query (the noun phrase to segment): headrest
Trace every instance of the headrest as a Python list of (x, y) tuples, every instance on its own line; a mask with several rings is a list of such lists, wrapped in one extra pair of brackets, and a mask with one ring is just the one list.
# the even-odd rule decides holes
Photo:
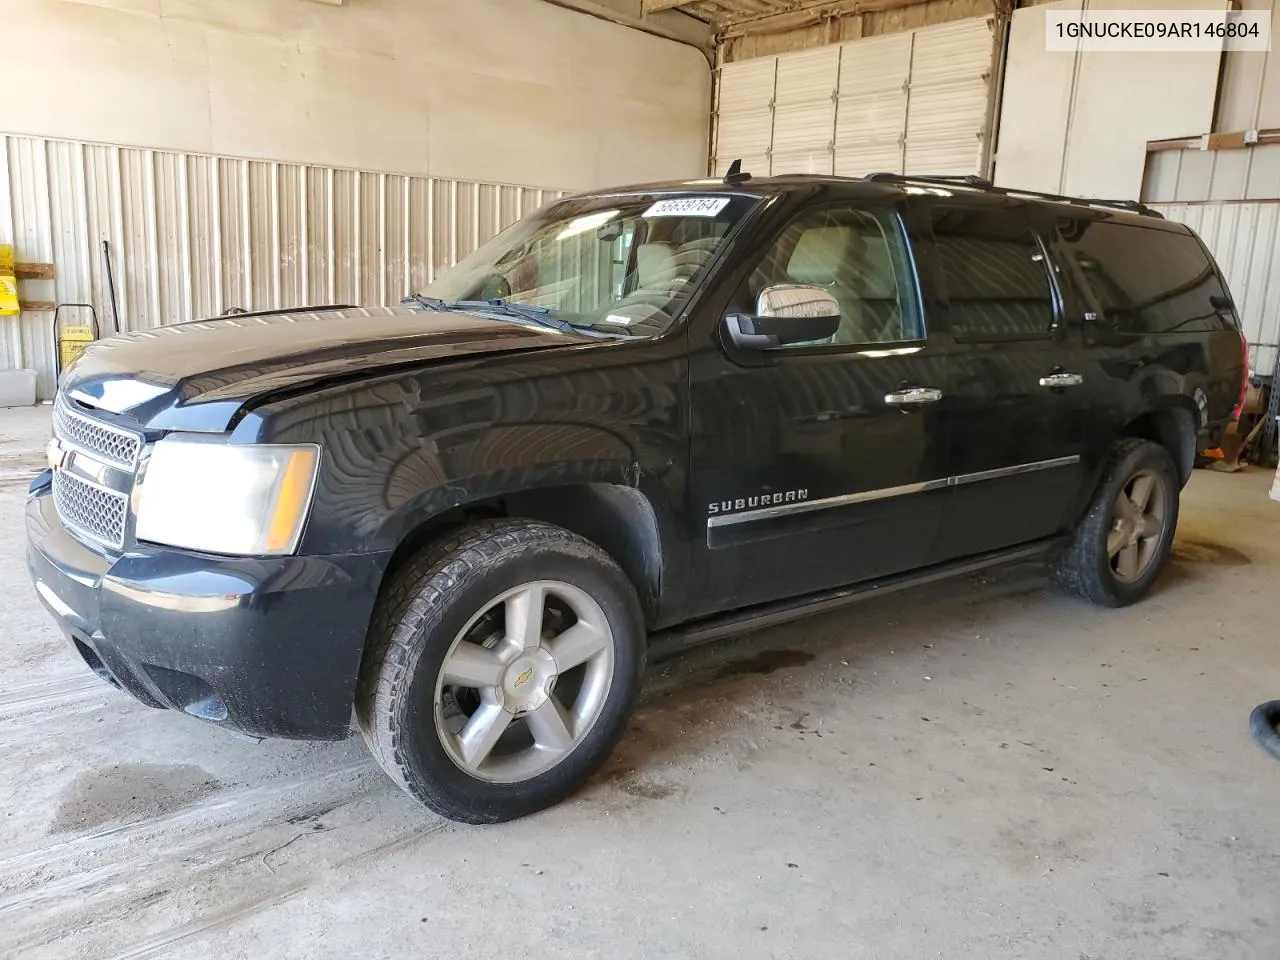
[(661, 242), (640, 243), (636, 249), (636, 264), (637, 286), (643, 288), (660, 285), (671, 280), (676, 273), (675, 245)]
[(792, 282), (820, 285), (829, 285), (836, 282), (842, 272), (847, 272), (847, 261), (853, 252), (851, 248), (856, 235), (855, 228), (844, 226), (811, 227), (802, 233), (793, 251), (787, 267), (787, 275)]
[(872, 239), (854, 261), (853, 270), (860, 295), (869, 299), (896, 299), (898, 294), (895, 274), (886, 242)]

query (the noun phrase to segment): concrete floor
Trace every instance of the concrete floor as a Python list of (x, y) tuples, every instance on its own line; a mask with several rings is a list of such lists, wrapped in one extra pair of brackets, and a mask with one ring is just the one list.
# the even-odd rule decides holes
[[(144, 708), (90, 676), (55, 633), (25, 580), (20, 527), (24, 485), (0, 475), (0, 807), (0, 957), (45, 958), (250, 958), (791, 957), (1093, 960), (1280, 957), (1280, 766), (1250, 740), (1246, 717), (1255, 703), (1280, 696), (1280, 505), (1266, 498), (1270, 476), (1257, 471), (1232, 476), (1199, 472), (1188, 487), (1175, 560), (1148, 602), (1109, 612), (1051, 594), (1035, 571), (1009, 571), (909, 593), (688, 655), (653, 670), (644, 707), (607, 773), (571, 802), (525, 821), (485, 829), (453, 825), (427, 814), (380, 775), (357, 738), (340, 744), (246, 743), (193, 720)], [(0, 415), (0, 437), (13, 438), (27, 424), (37, 461), (43, 412)]]

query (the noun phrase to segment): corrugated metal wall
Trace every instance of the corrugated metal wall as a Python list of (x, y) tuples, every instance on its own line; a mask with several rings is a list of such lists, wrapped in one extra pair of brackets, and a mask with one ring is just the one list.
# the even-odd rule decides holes
[[(388, 173), (251, 160), (18, 136), (4, 136), (0, 159), (0, 242), (14, 242), (17, 261), (55, 264), (55, 281), (20, 280), (22, 298), (30, 301), (92, 302), (106, 333), (112, 325), (101, 241), (109, 242), (122, 330), (134, 330), (219, 314), (230, 308), (263, 309), (332, 302), (387, 305), (418, 289), (511, 222), (564, 193), (559, 190), (396, 175)], [(55, 385), (50, 312), (27, 312), (18, 317), (0, 317), (0, 369), (27, 367), (39, 371), (39, 396), (49, 398)]]
[(1280, 202), (1220, 202), (1195, 204), (1153, 204), (1165, 217), (1187, 224), (1197, 232), (1212, 252), (1226, 276), (1249, 342), (1251, 367), (1255, 374), (1269, 376), (1274, 372), (1280, 340)]
[(725, 63), (720, 69), (717, 82), (716, 143), (712, 169), (721, 174), (735, 158), (743, 159), (743, 169), (759, 174), (814, 173), (857, 175), (878, 171), (948, 174), (983, 174), (990, 143), (990, 111), (996, 47), (993, 18), (981, 17), (774, 57)]
[(1255, 147), (1221, 150), (1161, 150), (1147, 153), (1141, 199), (1149, 203), (1167, 203), (1217, 201), (1247, 201), (1280, 199), (1280, 144), (1265, 144)]

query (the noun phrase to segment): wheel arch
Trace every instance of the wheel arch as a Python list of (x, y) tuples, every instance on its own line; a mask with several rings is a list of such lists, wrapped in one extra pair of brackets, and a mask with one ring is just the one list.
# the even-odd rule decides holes
[(1147, 410), (1133, 417), (1126, 423), (1122, 432), (1122, 436), (1148, 440), (1164, 447), (1170, 454), (1178, 471), (1180, 483), (1185, 486), (1194, 468), (1198, 447), (1199, 410), (1189, 397), (1171, 398), (1170, 402)]
[(418, 510), (409, 511), (384, 537), (394, 540), (394, 549), (382, 577), (383, 586), (409, 560), (449, 531), (482, 519), (505, 518), (539, 520), (560, 526), (596, 544), (615, 560), (634, 586), (647, 622), (651, 627), (660, 617), (669, 536), (664, 536), (666, 513), (654, 504), (660, 497), (636, 484), (598, 480), (519, 487), (443, 507), (431, 508), (431, 499)]

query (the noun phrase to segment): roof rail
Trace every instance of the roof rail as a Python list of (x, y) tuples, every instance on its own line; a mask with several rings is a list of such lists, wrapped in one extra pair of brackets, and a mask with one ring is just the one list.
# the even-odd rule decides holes
[(1074, 197), (1018, 188), (997, 187), (989, 180), (973, 175), (907, 175), (885, 172), (867, 174), (862, 179), (869, 182), (916, 183), (963, 187), (1004, 196), (1021, 197), (1086, 206), (1125, 210), (1142, 215), (1163, 218), (1159, 212), (1138, 201), (1130, 200), (1112, 200)]

